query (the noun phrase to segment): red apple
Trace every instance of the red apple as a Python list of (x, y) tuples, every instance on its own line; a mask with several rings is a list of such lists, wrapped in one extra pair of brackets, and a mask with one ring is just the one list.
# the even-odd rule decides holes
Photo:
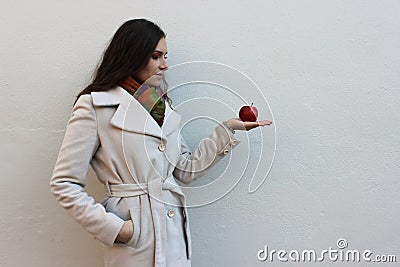
[(252, 106), (245, 106), (241, 107), (240, 111), (239, 112), (239, 116), (242, 121), (248, 121), (253, 122), (257, 121), (258, 113), (258, 112), (257, 108), (253, 106), (253, 102), (251, 105)]

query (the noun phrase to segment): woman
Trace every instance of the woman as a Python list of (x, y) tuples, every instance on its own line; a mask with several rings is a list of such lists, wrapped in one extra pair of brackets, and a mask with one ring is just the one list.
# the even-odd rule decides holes
[[(191, 248), (189, 226), (184, 196), (175, 179), (185, 183), (189, 183), (202, 175), (239, 143), (234, 134), (234, 130), (246, 130), (269, 124), (269, 121), (245, 123), (237, 119), (230, 119), (216, 127), (210, 137), (204, 140), (193, 154), (188, 148), (179, 133), (180, 115), (172, 109), (169, 97), (161, 88), (164, 72), (168, 69), (165, 33), (155, 24), (144, 19), (135, 19), (126, 22), (117, 30), (106, 50), (91, 83), (78, 95), (71, 114), (50, 183), (52, 192), (59, 202), (82, 227), (104, 244), (104, 266), (190, 266)], [(101, 183), (105, 184), (107, 195), (102, 203), (97, 203), (84, 190), (89, 165), (91, 165)]]

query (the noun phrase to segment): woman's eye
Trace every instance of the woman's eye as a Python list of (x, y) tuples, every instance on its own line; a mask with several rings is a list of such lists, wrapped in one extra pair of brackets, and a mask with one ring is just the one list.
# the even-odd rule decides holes
[[(154, 54), (153, 56), (152, 54), (152, 58), (155, 60), (159, 60), (157, 59), (161, 58), (162, 55), (160, 54)], [(166, 59), (168, 58), (168, 55), (166, 54), (164, 54), (163, 58)]]

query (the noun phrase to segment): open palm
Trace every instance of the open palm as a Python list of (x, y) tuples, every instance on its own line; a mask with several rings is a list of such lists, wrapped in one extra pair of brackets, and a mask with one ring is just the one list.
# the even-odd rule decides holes
[(248, 131), (257, 127), (262, 126), (271, 125), (272, 123), (272, 121), (266, 120), (251, 122), (245, 122), (243, 121), (239, 118), (232, 118), (228, 120), (227, 123), (232, 129), (237, 130), (244, 130)]

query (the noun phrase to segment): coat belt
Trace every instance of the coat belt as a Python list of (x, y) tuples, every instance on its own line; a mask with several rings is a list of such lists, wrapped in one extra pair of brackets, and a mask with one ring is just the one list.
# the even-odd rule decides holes
[[(128, 197), (132, 197), (139, 196), (144, 194), (148, 194), (148, 184), (146, 183), (130, 184), (109, 184), (107, 180), (104, 185), (106, 190), (106, 196), (111, 197), (122, 197), (120, 198)], [(161, 184), (162, 190), (169, 190), (174, 192), (180, 195), (184, 194), (180, 191), (182, 190), (177, 190), (175, 189), (179, 186), (169, 181), (170, 177), (163, 182)]]
[[(162, 190), (169, 190), (176, 193), (180, 196), (181, 201), (186, 214), (187, 214), (185, 197), (180, 187), (176, 184), (171, 182), (172, 177), (168, 177), (163, 183), (160, 179), (152, 179), (146, 183), (132, 184), (116, 184), (112, 185), (107, 182), (105, 183), (106, 195), (110, 197), (136, 197), (145, 194), (149, 194), (152, 218), (155, 234), (155, 267), (166, 267), (166, 262), (165, 256), (166, 254), (166, 246), (167, 242), (166, 237), (166, 222), (164, 204), (162, 198)], [(185, 235), (187, 239), (186, 246), (188, 260), (191, 258), (191, 243), (190, 238), (189, 225), (187, 221), (185, 224)], [(184, 219), (188, 220), (186, 215)]]

